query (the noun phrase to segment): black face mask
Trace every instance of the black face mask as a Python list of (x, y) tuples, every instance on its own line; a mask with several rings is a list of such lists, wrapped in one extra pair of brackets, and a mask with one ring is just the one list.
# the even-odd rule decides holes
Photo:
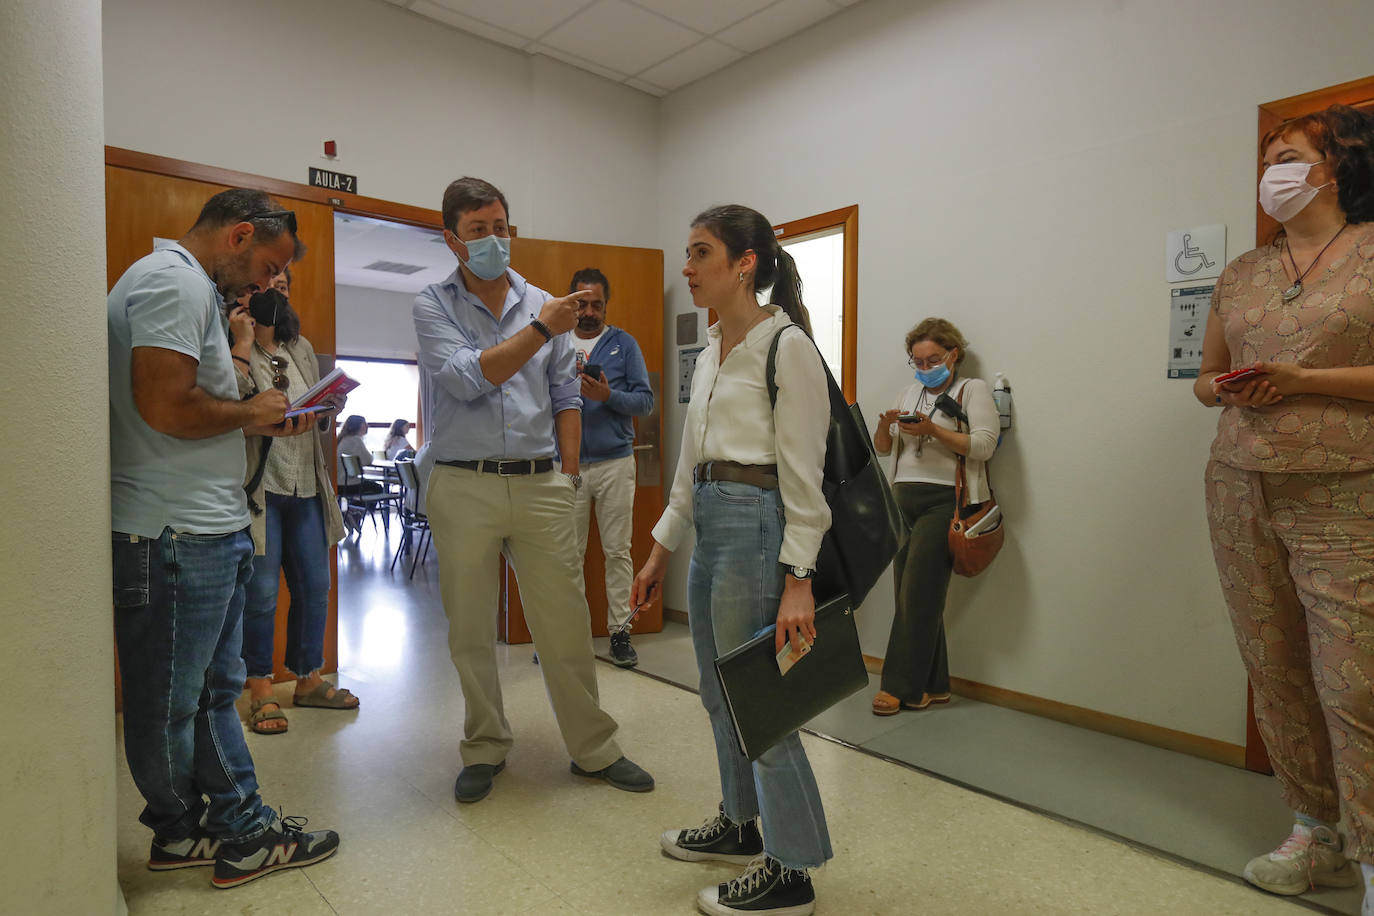
[(257, 324), (271, 327), (275, 326), (287, 303), (285, 296), (279, 291), (275, 289), (268, 289), (253, 295), (250, 299), (248, 305), (250, 315)]

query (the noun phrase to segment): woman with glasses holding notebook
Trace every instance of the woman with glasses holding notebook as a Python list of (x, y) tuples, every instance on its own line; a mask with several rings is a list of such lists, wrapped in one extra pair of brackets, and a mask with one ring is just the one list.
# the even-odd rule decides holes
[[(284, 570), (290, 596), (285, 664), (297, 677), (294, 705), (342, 709), (357, 708), (358, 700), (347, 689), (337, 689), (320, 678), (330, 585), (329, 547), (344, 537), (344, 526), (328, 472), (326, 433), (344, 399), (335, 397), (311, 434), (276, 439), (247, 437), (247, 484), (255, 554), (253, 576), (247, 584), (243, 626), (243, 653), (251, 698), (249, 727), (258, 734), (284, 734), (289, 724), (274, 696), (272, 684), (275, 626), (279, 580)], [(232, 353), (242, 395), (277, 387), (294, 401), (319, 380), (319, 362), (309, 341), (299, 334), (300, 320), (288, 303), (289, 274), (282, 274), (267, 291), (248, 297), (231, 315)]]
[[(786, 912), (800, 916), (814, 911), (814, 892), (807, 872), (833, 857), (819, 792), (799, 736), (795, 732), (752, 762), (739, 750), (713, 662), (776, 622), (775, 648), (815, 640), (812, 573), (831, 514), (820, 487), (830, 418), (827, 379), (819, 353), (813, 344), (794, 263), (777, 242), (768, 219), (744, 206), (721, 206), (706, 211), (693, 220), (683, 272), (696, 308), (715, 309), (720, 319), (708, 331), (708, 345), (697, 360), (679, 462), (667, 508), (655, 528), (653, 552), (633, 582), (632, 604), (640, 606), (658, 599), (670, 552), (696, 531), (688, 581), (689, 621), (700, 674), (700, 694), (712, 725), (724, 798), (717, 813), (698, 828), (667, 831), (660, 840), (665, 853), (682, 860), (748, 864), (740, 878), (701, 890), (698, 906), (709, 914)], [(766, 380), (766, 358), (775, 335), (782, 330), (776, 361), (777, 407), (771, 406)], [(760, 306), (757, 294), (771, 287), (773, 304)]]

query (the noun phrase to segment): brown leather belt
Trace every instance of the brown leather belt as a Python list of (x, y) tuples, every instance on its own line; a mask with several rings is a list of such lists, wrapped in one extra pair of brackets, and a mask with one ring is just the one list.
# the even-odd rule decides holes
[(437, 464), (496, 474), (504, 477), (546, 473), (553, 469), (553, 458), (541, 459), (507, 459), (467, 460), (439, 460)]
[(777, 465), (749, 465), (728, 461), (712, 461), (696, 465), (693, 475), (694, 482), (722, 481), (737, 482), (770, 490), (779, 488)]

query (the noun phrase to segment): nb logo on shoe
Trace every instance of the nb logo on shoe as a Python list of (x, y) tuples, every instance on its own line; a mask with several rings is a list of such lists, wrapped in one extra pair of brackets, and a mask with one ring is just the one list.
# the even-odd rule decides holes
[(188, 854), (187, 858), (203, 858), (207, 859), (214, 858), (218, 851), (220, 845), (220, 841), (216, 839), (208, 837), (203, 837), (197, 841)]
[(263, 867), (268, 867), (278, 864), (286, 864), (290, 862), (294, 855), (298, 844), (294, 843), (280, 845), (273, 848)]

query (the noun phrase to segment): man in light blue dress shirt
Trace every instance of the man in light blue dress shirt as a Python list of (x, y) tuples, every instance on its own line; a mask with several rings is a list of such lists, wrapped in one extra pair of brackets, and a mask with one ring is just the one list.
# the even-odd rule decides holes
[(652, 776), (623, 756), (615, 739), (618, 724), (600, 708), (587, 606), (573, 520), (581, 434), (581, 402), (570, 332), (582, 293), (556, 299), (509, 269), (510, 238), (507, 201), (498, 189), (482, 179), (462, 178), (449, 185), (443, 197), (444, 238), (460, 264), (450, 277), (423, 290), (413, 305), (423, 389), (430, 393), (425, 506), (439, 558), (441, 594), (450, 625), (449, 646), (465, 698), (465, 736), (461, 746), (463, 765), (454, 789), (458, 802), (478, 802), (490, 792), (494, 776), (503, 769), (514, 738), (504, 713), (495, 652), (500, 555), (504, 552), (513, 566), (549, 696), (575, 774), (602, 779), (621, 790), (643, 792), (654, 788)]

